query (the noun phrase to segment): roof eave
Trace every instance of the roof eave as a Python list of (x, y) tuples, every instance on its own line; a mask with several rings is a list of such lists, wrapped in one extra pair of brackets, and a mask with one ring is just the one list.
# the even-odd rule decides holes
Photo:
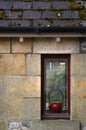
[(81, 33), (85, 32), (84, 33), (86, 32), (86, 27), (0, 27), (0, 32), (26, 32), (30, 33), (28, 32), (37, 33), (47, 33), (52, 32), (50, 33), (63, 32), (83, 32)]
[(59, 34), (64, 35), (64, 37), (70, 36), (75, 37), (86, 37), (86, 27), (0, 27), (0, 37), (3, 36), (8, 35), (8, 37), (12, 37), (13, 36), (15, 37), (17, 33), (18, 38), (19, 37), (21, 36), (25, 37), (27, 36), (30, 37), (49, 37), (47, 36), (51, 37), (55, 37)]

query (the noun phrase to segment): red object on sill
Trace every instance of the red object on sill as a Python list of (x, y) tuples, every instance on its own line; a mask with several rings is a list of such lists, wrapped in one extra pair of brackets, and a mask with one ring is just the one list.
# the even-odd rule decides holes
[[(52, 88), (49, 92), (48, 96), (49, 100), (49, 110), (55, 113), (60, 113), (62, 111), (63, 103), (64, 95), (62, 91), (58, 88)], [(61, 93), (62, 98), (62, 102), (56, 101), (58, 102), (53, 102), (51, 103), (50, 99), (50, 95), (52, 92), (53, 91), (59, 91), (59, 93)]]
[(60, 102), (54, 102), (50, 104), (49, 107), (50, 111), (54, 112), (55, 113), (60, 113), (62, 110), (62, 103)]

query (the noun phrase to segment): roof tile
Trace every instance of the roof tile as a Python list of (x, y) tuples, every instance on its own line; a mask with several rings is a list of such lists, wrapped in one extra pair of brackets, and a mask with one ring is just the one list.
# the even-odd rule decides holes
[(19, 26), (23, 27), (28, 26), (48, 26), (46, 25), (55, 26), (62, 26), (60, 27), (69, 26), (85, 26), (86, 28), (86, 4), (85, 0), (53, 0), (18, 0), (0, 0), (0, 26)]

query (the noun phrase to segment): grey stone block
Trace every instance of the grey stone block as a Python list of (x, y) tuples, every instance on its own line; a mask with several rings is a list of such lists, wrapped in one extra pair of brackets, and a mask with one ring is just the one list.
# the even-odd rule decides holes
[(42, 17), (44, 19), (50, 18), (48, 19), (52, 18), (57, 19), (56, 15), (56, 11), (44, 11)]
[(41, 1), (37, 2), (38, 1), (34, 2), (33, 3), (33, 9), (36, 10), (34, 9), (38, 10), (41, 9), (39, 10), (44, 9), (49, 9), (50, 5), (50, 2), (39, 2)]
[(15, 9), (25, 9), (26, 10), (27, 9), (31, 9), (32, 6), (32, 2), (25, 2), (19, 1), (15, 1), (13, 5)]
[(50, 25), (50, 22), (47, 20), (33, 20), (33, 25), (36, 26), (45, 26)]
[(73, 37), (73, 39), (71, 38), (72, 39), (66, 38), (61, 38), (61, 42), (60, 43), (62, 44), (57, 44), (56, 39), (50, 38), (38, 38), (34, 40), (33, 52), (36, 53), (78, 53), (79, 51), (78, 44), (78, 42), (75, 38), (75, 41)]
[(78, 20), (79, 16), (79, 12), (77, 11), (73, 11), (67, 10), (69, 11), (63, 11), (63, 13), (62, 17), (65, 18), (77, 18)]
[(23, 126), (29, 128), (30, 128), (30, 122), (27, 120), (23, 120), (22, 123)]
[(49, 120), (45, 121), (36, 121), (32, 123), (32, 127), (31, 130), (54, 130), (52, 129), (57, 130), (80, 130), (80, 122), (79, 121), (65, 120), (57, 121), (59, 120)]
[(69, 7), (69, 2), (67, 1), (63, 2), (65, 1), (57, 1), (59, 2), (56, 1), (54, 2), (53, 3), (54, 8), (56, 8), (60, 9), (58, 8), (63, 9), (68, 9)]
[(9, 121), (8, 124), (8, 130), (29, 130), (30, 126), (30, 121), (29, 120), (25, 120), (21, 121), (13, 120), (15, 121)]
[[(40, 98), (35, 98), (37, 97), (33, 98), (24, 98), (23, 101), (23, 119), (34, 120), (39, 120), (40, 118), (40, 110), (41, 112), (40, 107)], [(37, 128), (37, 130), (38, 130), (38, 129)]]
[(37, 11), (24, 11), (23, 15), (25, 16), (23, 16), (24, 18), (25, 19), (40, 19), (41, 17), (41, 12)]
[(23, 121), (9, 121), (8, 124), (8, 130), (15, 130), (13, 129), (20, 130), (54, 130), (52, 129), (57, 130), (80, 130), (80, 122), (79, 121), (69, 120), (71, 121), (63, 120), (59, 121), (55, 120), (39, 121), (40, 120), (36, 121), (32, 121), (26, 120), (27, 123), (28, 121), (27, 125), (29, 122), (29, 127), (23, 125)]

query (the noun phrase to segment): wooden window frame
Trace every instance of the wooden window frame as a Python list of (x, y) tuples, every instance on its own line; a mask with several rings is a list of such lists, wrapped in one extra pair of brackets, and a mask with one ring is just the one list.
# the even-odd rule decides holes
[[(44, 119), (70, 119), (70, 54), (42, 54), (41, 57), (41, 117), (42, 121)], [(68, 62), (68, 114), (61, 115), (61, 113), (59, 117), (56, 113), (56, 116), (54, 113), (51, 117), (51, 115), (45, 115), (44, 106), (45, 101), (44, 98), (45, 97), (44, 94), (44, 59), (46, 59), (47, 58), (66, 58)]]

